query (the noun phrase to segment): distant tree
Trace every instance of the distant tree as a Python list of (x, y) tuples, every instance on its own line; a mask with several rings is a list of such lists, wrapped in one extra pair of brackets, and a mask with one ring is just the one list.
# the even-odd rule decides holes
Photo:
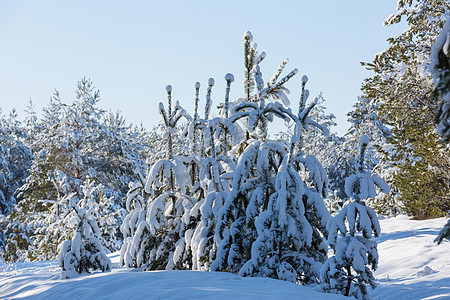
[[(100, 212), (109, 218), (107, 222), (113, 222), (116, 228), (114, 234), (111, 229), (112, 224), (106, 225), (102, 222), (103, 236), (102, 240), (111, 251), (116, 250), (120, 247), (120, 233), (117, 229), (124, 216), (119, 213), (122, 199), (125, 195), (129, 182), (137, 179), (137, 174), (145, 169), (144, 155), (147, 151), (148, 142), (144, 131), (127, 126), (120, 114), (108, 114), (97, 106), (101, 96), (90, 80), (83, 79), (77, 84), (76, 101), (71, 104), (66, 104), (61, 101), (59, 93), (55, 92), (46, 108), (42, 119), (37, 121), (30, 107), (26, 122), (26, 129), (35, 135), (30, 148), (35, 151), (28, 177), (19, 191), (21, 199), (11, 214), (7, 229), (8, 257), (12, 260), (19, 258), (18, 253), (22, 258), (35, 259), (44, 257), (50, 259), (55, 257), (57, 249), (36, 247), (52, 227), (45, 226), (47, 221), (59, 219), (58, 209), (54, 210), (54, 205), (72, 193), (82, 198), (82, 184), (88, 178), (98, 187), (97, 192), (102, 194), (97, 197)], [(62, 194), (55, 183), (56, 177), (65, 178), (66, 191)]]
[(28, 169), (31, 164), (32, 155), (30, 149), (22, 142), (27, 138), (27, 134), (19, 121), (17, 121), (17, 115), (15, 110), (11, 111), (9, 117), (5, 117), (0, 110), (0, 214), (5, 215), (12, 211), (18, 199), (17, 190), (21, 185), (28, 174)]

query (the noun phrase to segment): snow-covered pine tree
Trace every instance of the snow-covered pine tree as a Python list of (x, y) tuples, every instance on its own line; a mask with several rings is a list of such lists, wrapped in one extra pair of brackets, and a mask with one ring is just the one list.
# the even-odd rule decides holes
[[(39, 213), (34, 219), (33, 225), (36, 228), (33, 236), (34, 240), (30, 251), (31, 255), (38, 260), (47, 260), (52, 259), (57, 256), (58, 252), (57, 246), (63, 241), (73, 237), (76, 225), (76, 219), (75, 212), (72, 208), (73, 202), (77, 202), (80, 197), (76, 192), (72, 192), (68, 176), (57, 169), (50, 177), (58, 193), (57, 199), (42, 200), (43, 204), (50, 207), (48, 210)], [(81, 191), (84, 195), (83, 202), (84, 207), (89, 207), (90, 218), (94, 220), (99, 227), (99, 234), (98, 238), (106, 252), (112, 252), (121, 247), (121, 240), (117, 238), (117, 219), (123, 219), (123, 209), (119, 206), (113, 203), (112, 198), (107, 196), (103, 185), (95, 185), (93, 180), (88, 178), (80, 185)]]
[(372, 62), (363, 64), (375, 74), (366, 79), (362, 88), (364, 97), (373, 100), (379, 106), (377, 110), (379, 117), (392, 131), (392, 135), (387, 141), (391, 148), (384, 159), (397, 168), (394, 185), (390, 182), (394, 191), (399, 190), (398, 194), (405, 212), (417, 218), (429, 218), (442, 216), (446, 214), (449, 207), (449, 201), (444, 199), (450, 198), (449, 182), (450, 158), (448, 148), (439, 141), (443, 138), (436, 133), (435, 115), (440, 103), (440, 97), (432, 97), (435, 85), (428, 68), (430, 60), (430, 51), (449, 15), (450, 1), (422, 0), (413, 1), (399, 0), (397, 4), (397, 11), (388, 17), (383, 24), (388, 26), (402, 22), (408, 26), (405, 31), (388, 39), (389, 45), (387, 49), (376, 54)]
[(7, 216), (6, 215), (13, 210), (13, 206), (17, 203), (17, 190), (21, 185), (28, 174), (27, 170), (31, 164), (32, 155), (30, 150), (23, 142), (27, 137), (27, 135), (21, 124), (17, 119), (17, 115), (15, 110), (12, 110), (9, 116), (7, 117), (2, 113), (0, 108), (0, 214)]
[[(64, 173), (70, 186), (70, 193), (75, 192), (78, 197), (82, 197), (81, 186), (84, 180), (89, 177), (98, 187), (97, 192), (101, 194), (97, 199), (101, 200), (104, 204), (98, 203), (103, 214), (107, 208), (111, 209), (105, 214), (109, 216), (120, 208), (122, 198), (125, 194), (128, 183), (137, 179), (135, 169), (144, 169), (144, 163), (140, 156), (145, 145), (138, 131), (131, 130), (130, 126), (126, 126), (122, 117), (117, 114), (106, 115), (104, 111), (97, 106), (101, 96), (90, 80), (83, 79), (77, 84), (76, 99), (72, 104), (65, 104), (61, 101), (58, 91), (54, 94), (48, 106), (44, 110), (44, 117), (37, 122), (31, 111), (27, 123), (27, 129), (36, 134), (35, 141), (29, 146), (35, 152), (26, 182), (20, 189), (21, 199), (11, 215), (10, 227), (8, 236), (10, 257), (14, 257), (18, 246), (25, 258), (33, 260), (43, 255), (53, 259), (55, 252), (47, 253), (40, 253), (29, 247), (39, 235), (45, 235), (45, 228), (43, 220), (47, 218), (51, 207), (49, 200), (54, 202), (59, 196), (52, 178), (57, 170)], [(112, 244), (108, 246), (110, 250), (117, 250), (118, 245), (115, 241), (120, 240), (120, 234), (117, 230), (111, 240)], [(116, 229), (120, 223), (122, 216), (116, 215), (115, 220)], [(102, 241), (107, 241), (112, 231), (108, 229)], [(21, 237), (22, 241), (14, 240)]]
[[(266, 54), (258, 55), (251, 33), (247, 32), (244, 34), (245, 72), (244, 88), (246, 92), (246, 101), (235, 106), (230, 117), (234, 122), (242, 118), (246, 118), (247, 138), (240, 156), (233, 176), (232, 189), (219, 214), (216, 230), (215, 239), (218, 246), (217, 256), (211, 266), (211, 270), (235, 272), (245, 276), (267, 276), (297, 282), (310, 283), (317, 277), (321, 264), (326, 258), (326, 247), (316, 226), (321, 227), (326, 235), (325, 225), (329, 216), (320, 194), (326, 189), (326, 173), (312, 156), (303, 156), (293, 152), (300, 135), (293, 142), (293, 146), (279, 141), (268, 140), (268, 124), (276, 116), (284, 120), (293, 120), (298, 126), (298, 132), (304, 126), (312, 125), (323, 128), (307, 115), (314, 104), (305, 108), (304, 103), (298, 115), (294, 115), (290, 109), (284, 107), (280, 100), (288, 107), (290, 103), (287, 97), (288, 91), (283, 85), (298, 72), (294, 70), (278, 81), (288, 60), (284, 61), (265, 88), (259, 64)], [(297, 166), (307, 167), (312, 186), (308, 187), (299, 175)], [(307, 80), (304, 76), (303, 83), (302, 101), (306, 101), (304, 86)], [(257, 89), (253, 93), (255, 84)]]
[[(436, 117), (436, 120), (438, 124), (438, 128), (437, 132), (441, 135), (444, 142), (450, 142), (450, 86), (449, 82), (450, 76), (450, 59), (449, 61), (450, 54), (449, 52), (450, 48), (450, 22), (448, 18), (444, 25), (431, 49), (429, 69), (430, 72), (436, 85), (433, 97), (438, 98), (442, 97), (443, 98), (438, 100), (440, 102)], [(447, 11), (445, 15), (448, 17), (449, 12)]]
[[(21, 198), (18, 194), (18, 189), (24, 182), (29, 173), (27, 169), (31, 166), (32, 154), (29, 148), (24, 143), (28, 136), (22, 125), (17, 119), (16, 111), (12, 110), (9, 116), (5, 116), (0, 109), (0, 233), (0, 256), (2, 256), (8, 261), (14, 260), (21, 255), (20, 249), (26, 251), (30, 242), (26, 235), (30, 231), (30, 227), (26, 222), (22, 223), (23, 219), (17, 220), (9, 213), (14, 213), (14, 207)], [(12, 242), (9, 246), (8, 240)]]
[[(200, 185), (206, 196), (199, 201), (201, 216), (193, 234), (189, 245), (193, 255), (193, 269), (200, 270), (209, 270), (212, 262), (216, 257), (217, 245), (214, 240), (215, 228), (219, 212), (229, 193), (230, 189), (230, 182), (233, 177), (235, 166), (233, 160), (224, 155), (218, 155), (217, 151), (221, 149), (220, 145), (216, 144), (215, 136), (222, 137), (229, 135), (231, 133), (239, 132), (239, 135), (231, 135), (235, 140), (236, 145), (242, 138), (242, 133), (240, 129), (235, 128), (236, 124), (225, 121), (229, 120), (220, 117), (210, 120), (206, 123), (205, 142), (209, 142), (209, 149), (211, 156), (204, 158), (200, 170)], [(231, 125), (231, 130), (227, 125)], [(227, 141), (230, 139), (226, 137)]]
[(86, 186), (83, 186), (84, 198), (76, 203), (75, 193), (69, 198), (71, 210), (70, 216), (76, 228), (72, 238), (63, 242), (59, 246), (58, 261), (59, 265), (62, 269), (61, 277), (62, 279), (75, 277), (79, 274), (88, 273), (92, 270), (100, 270), (104, 272), (111, 270), (111, 260), (107, 257), (100, 240), (101, 233), (95, 218), (96, 211), (95, 204), (92, 200), (93, 185), (86, 181)]
[[(187, 113), (177, 102), (172, 112), (172, 88), (169, 84), (166, 89), (168, 96), (168, 111), (166, 112), (163, 104), (159, 103), (159, 110), (163, 118), (167, 137), (167, 148), (166, 159), (157, 160), (151, 168), (147, 176), (144, 189), (146, 193), (152, 195), (147, 201), (147, 210), (131, 211), (133, 216), (127, 217), (127, 223), (121, 226), (128, 236), (135, 230), (134, 234), (128, 238), (122, 247), (121, 254), (121, 262), (124, 266), (141, 268), (145, 270), (168, 269), (190, 269), (192, 263), (191, 254), (186, 249), (186, 240), (190, 240), (190, 236), (184, 236), (193, 232), (189, 230), (191, 215), (197, 215), (193, 210), (196, 200), (187, 193), (192, 187), (188, 171), (182, 159), (173, 155), (173, 135), (177, 122), (183, 117), (190, 119)], [(142, 219), (144, 212), (145, 211), (145, 219)], [(138, 225), (136, 220), (141, 220)]]
[[(345, 188), (347, 195), (354, 200), (345, 205), (339, 213), (328, 222), (327, 227), (329, 232), (328, 241), (335, 254), (327, 260), (322, 268), (320, 277), (322, 285), (321, 286), (324, 291), (334, 293), (339, 293), (361, 299), (371, 299), (367, 284), (372, 288), (376, 287), (375, 279), (370, 269), (376, 270), (378, 262), (377, 242), (371, 240), (372, 236), (379, 237), (381, 229), (376, 213), (364, 203), (365, 199), (376, 197), (375, 185), (379, 187), (382, 192), (388, 193), (390, 189), (386, 182), (377, 175), (364, 171), (364, 155), (369, 143), (369, 138), (364, 134), (361, 138), (360, 155), (357, 164), (357, 173), (347, 178)], [(339, 231), (344, 236), (338, 237)]]
[(204, 196), (199, 198), (196, 208), (199, 207), (201, 213), (200, 218), (190, 240), (186, 245), (191, 249), (193, 257), (193, 269), (200, 270), (209, 270), (212, 262), (216, 256), (217, 245), (214, 240), (215, 228), (219, 211), (228, 195), (235, 168), (235, 160), (234, 155), (231, 150), (233, 146), (238, 146), (244, 137), (243, 132), (237, 122), (232, 122), (228, 116), (230, 84), (234, 79), (232, 74), (226, 74), (225, 79), (227, 83), (225, 98), (224, 110), (221, 116), (208, 120), (211, 105), (210, 90), (214, 82), (212, 78), (209, 81), (205, 111), (205, 119), (199, 119), (195, 125), (201, 130), (203, 155), (199, 176), (199, 186)]
[[(442, 101), (439, 107), (437, 114), (438, 132), (442, 137), (443, 142), (450, 142), (450, 59), (449, 61), (450, 53), (450, 19), (447, 19), (436, 41), (432, 47), (430, 56), (431, 60), (429, 68), (430, 71), (436, 84), (436, 88), (434, 94), (442, 97)], [(450, 220), (449, 220), (439, 234), (435, 240), (439, 245), (445, 238), (450, 240)], [(448, 149), (450, 144), (446, 144)]]
[[(273, 192), (274, 178), (282, 159), (287, 153), (286, 149), (280, 144), (276, 142), (262, 142), (257, 139), (265, 140), (268, 134), (267, 129), (268, 122), (272, 120), (274, 115), (287, 120), (289, 111), (279, 102), (266, 103), (270, 96), (276, 99), (282, 98), (287, 100), (284, 84), (295, 74), (296, 70), (290, 73), (277, 83), (277, 80), (285, 65), (276, 73), (265, 89), (259, 64), (265, 58), (265, 53), (258, 54), (252, 35), (247, 31), (244, 35), (244, 55), (245, 73), (244, 86), (246, 97), (243, 102), (234, 106), (229, 119), (234, 122), (245, 117), (247, 132), (247, 140), (243, 145), (241, 154), (233, 176), (232, 189), (219, 213), (216, 229), (215, 240), (218, 245), (217, 256), (211, 266), (211, 270), (238, 272), (251, 257), (251, 245), (256, 239), (256, 229), (254, 223), (254, 219), (268, 202), (270, 196)], [(228, 76), (227, 85), (233, 81), (232, 76)], [(225, 116), (228, 112), (228, 106), (225, 102)], [(253, 93), (256, 81), (257, 92)]]

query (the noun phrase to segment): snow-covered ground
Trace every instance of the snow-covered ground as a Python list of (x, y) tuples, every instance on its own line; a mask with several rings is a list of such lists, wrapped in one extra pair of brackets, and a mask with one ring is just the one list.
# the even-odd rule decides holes
[[(171, 299), (347, 299), (342, 296), (318, 293), (314, 289), (276, 280), (263, 278), (242, 278), (234, 274), (213, 272), (178, 271), (135, 272), (129, 269), (117, 268), (118, 255), (114, 254), (112, 259), (115, 266), (111, 273), (97, 273), (67, 280), (59, 280), (59, 269), (54, 261), (46, 262), (7, 264), (0, 264), (0, 299)], [(373, 295), (375, 299), (450, 299), (450, 241), (444, 241), (439, 247), (433, 241), (439, 231), (447, 221), (443, 218), (423, 221), (413, 221), (403, 216), (381, 221), (382, 235), (378, 238), (380, 259), (379, 267), (375, 274), (379, 284)]]
[(438, 246), (433, 241), (439, 232), (447, 222), (444, 218), (420, 221), (410, 220), (404, 215), (399, 217), (380, 221), (382, 233), (378, 240), (378, 249), (380, 257), (379, 267), (374, 274), (378, 281), (379, 286), (374, 290), (374, 299), (450, 299), (450, 242), (446, 240)]

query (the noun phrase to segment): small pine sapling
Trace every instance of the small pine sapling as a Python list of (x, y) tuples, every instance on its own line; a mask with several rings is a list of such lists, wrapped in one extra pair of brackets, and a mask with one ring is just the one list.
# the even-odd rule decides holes
[[(201, 120), (196, 124), (202, 131), (202, 146), (210, 155), (202, 159), (199, 177), (199, 184), (205, 196), (196, 204), (200, 209), (200, 219), (188, 245), (192, 251), (193, 259), (193, 269), (200, 270), (209, 270), (212, 262), (216, 257), (217, 245), (214, 240), (214, 234), (219, 212), (229, 193), (230, 189), (230, 185), (236, 165), (231, 158), (219, 152), (227, 153), (231, 146), (230, 142), (236, 145), (243, 139), (242, 131), (238, 124), (230, 122), (228, 118), (218, 117), (210, 120)], [(226, 78), (227, 84), (226, 98), (228, 97), (231, 81), (229, 77), (232, 74), (227, 74)], [(205, 109), (205, 115), (207, 118), (211, 101), (207, 94), (207, 105)], [(225, 140), (225, 145), (220, 143)], [(221, 141), (215, 142), (220, 138)]]
[(75, 213), (76, 230), (71, 240), (66, 240), (60, 244), (58, 257), (57, 257), (59, 265), (62, 269), (61, 278), (64, 279), (78, 276), (80, 274), (88, 273), (92, 270), (100, 270), (106, 272), (111, 270), (111, 260), (107, 257), (100, 240), (100, 230), (93, 216), (94, 208), (90, 200), (90, 189), (85, 189), (85, 197), (77, 204), (71, 202), (71, 206)]
[[(171, 86), (166, 86), (168, 97), (168, 113), (161, 102), (159, 109), (166, 127), (167, 139), (168, 144), (166, 158), (156, 161), (150, 169), (144, 187), (144, 192), (150, 195), (146, 210), (140, 211), (134, 211), (130, 217), (130, 222), (137, 225), (133, 225), (134, 234), (131, 239), (127, 239), (127, 243), (123, 245), (121, 252), (121, 262), (127, 267), (137, 267), (147, 270), (176, 269), (188, 269), (192, 266), (190, 254), (185, 243), (190, 240), (192, 232), (188, 230), (191, 222), (191, 217), (196, 215), (194, 208), (196, 200), (188, 195), (190, 189), (192, 188), (185, 162), (180, 158), (173, 155), (173, 137), (175, 126), (182, 116), (191, 121), (185, 110), (177, 103), (172, 113), (171, 96), (172, 90)], [(145, 212), (145, 219), (141, 219)], [(141, 220), (138, 224), (137, 219)]]
[(274, 189), (273, 184), (279, 166), (283, 158), (287, 153), (286, 149), (279, 143), (275, 142), (269, 142), (253, 141), (244, 151), (240, 157), (233, 176), (232, 188), (222, 208), (220, 209), (215, 232), (215, 240), (218, 245), (217, 256), (211, 266), (211, 270), (216, 271), (226, 271), (238, 273), (241, 268), (251, 257), (251, 251), (252, 243), (256, 240), (257, 234), (255, 223), (255, 219), (267, 204)]
[(130, 257), (125, 258), (127, 252), (128, 246), (132, 244), (134, 234), (136, 233), (139, 224), (145, 220), (147, 205), (147, 199), (151, 196), (146, 193), (144, 188), (145, 182), (145, 178), (139, 173), (139, 181), (129, 183), (129, 190), (126, 196), (126, 208), (128, 212), (120, 228), (121, 232), (123, 236), (123, 244), (121, 248), (120, 265), (126, 265), (124, 260), (132, 261), (132, 258)]
[(303, 196), (305, 192), (305, 186), (297, 171), (289, 164), (290, 158), (288, 153), (282, 161), (275, 179), (275, 192), (271, 195), (267, 208), (255, 219), (255, 224), (258, 235), (256, 241), (252, 244), (251, 257), (240, 270), (239, 275), (248, 276), (269, 277), (289, 281), (295, 283), (299, 282), (308, 283), (312, 281), (322, 264), (315, 261), (315, 257), (309, 254), (313, 235), (313, 230), (305, 216), (305, 209), (303, 201)]
[[(379, 237), (381, 229), (376, 213), (364, 203), (365, 199), (376, 197), (375, 185), (379, 187), (382, 192), (388, 193), (390, 189), (386, 182), (377, 175), (369, 172), (364, 172), (364, 154), (369, 142), (368, 136), (364, 135), (361, 139), (360, 156), (357, 165), (358, 173), (347, 178), (345, 189), (348, 196), (354, 200), (344, 206), (341, 211), (328, 222), (327, 227), (329, 232), (328, 241), (335, 254), (326, 261), (321, 271), (322, 289), (327, 292), (342, 294), (346, 296), (352, 296), (358, 299), (371, 299), (367, 284), (373, 289), (377, 286), (371, 270), (377, 269), (378, 260), (377, 243), (371, 240), (372, 236)], [(337, 236), (340, 231), (343, 237)]]

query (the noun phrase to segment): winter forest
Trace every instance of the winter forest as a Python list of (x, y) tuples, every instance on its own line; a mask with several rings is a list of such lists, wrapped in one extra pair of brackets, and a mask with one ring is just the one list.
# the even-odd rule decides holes
[[(15, 110), (0, 113), (0, 266), (56, 260), (60, 280), (68, 282), (72, 279), (111, 271), (114, 267), (140, 272), (160, 270), (186, 270), (233, 273), (241, 277), (269, 278), (309, 287), (320, 293), (371, 300), (378, 284), (374, 273), (381, 262), (378, 247), (382, 230), (379, 220), (393, 220), (400, 215), (423, 223), (440, 217), (439, 230), (430, 246), (449, 254), (450, 222), (444, 219), (450, 212), (450, 53), (450, 2), (436, 0), (400, 1), (396, 12), (385, 21), (386, 26), (406, 20), (408, 27), (402, 34), (389, 39), (389, 47), (361, 65), (373, 74), (362, 82), (361, 92), (347, 116), (351, 126), (343, 136), (331, 131), (336, 117), (326, 109), (326, 99), (321, 93), (314, 95), (308, 91), (308, 77), (283, 60), (275, 71), (264, 68), (265, 49), (259, 49), (250, 31), (245, 32), (242, 39), (242, 71), (192, 85), (192, 95), (178, 95), (176, 86), (161, 87), (167, 95), (157, 106), (161, 119), (154, 128), (132, 125), (119, 112), (113, 113), (102, 107), (101, 94), (89, 78), (80, 78), (73, 99), (62, 99), (56, 90), (39, 118), (31, 100), (25, 118), (20, 121)], [(232, 100), (229, 92), (242, 81), (245, 93)], [(301, 85), (301, 94), (293, 95), (285, 86), (287, 82)], [(274, 122), (283, 122), (284, 130), (275, 133), (270, 126)], [(226, 81), (226, 91), (217, 90), (213, 87), (218, 80)], [(118, 253), (116, 263), (110, 259), (113, 253)], [(0, 272), (0, 282), (9, 278)], [(178, 99), (187, 104), (183, 108)]]

